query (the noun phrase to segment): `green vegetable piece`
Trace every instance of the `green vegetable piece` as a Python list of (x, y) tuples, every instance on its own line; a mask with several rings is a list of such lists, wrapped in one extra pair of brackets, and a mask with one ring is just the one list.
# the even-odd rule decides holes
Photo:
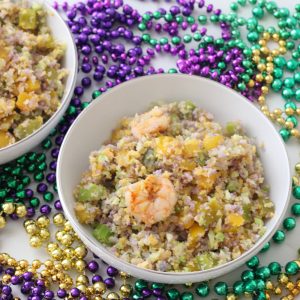
[(208, 157), (206, 152), (203, 151), (199, 153), (197, 161), (199, 165), (203, 167), (204, 166), (206, 165), (206, 160), (207, 162)]
[(249, 204), (244, 204), (243, 207), (243, 216), (246, 222), (252, 221), (251, 220), (251, 205)]
[(190, 101), (186, 101), (181, 104), (179, 104), (179, 109), (182, 114), (186, 116), (186, 115), (190, 115), (194, 110), (196, 107), (194, 103)]
[(153, 149), (149, 148), (146, 152), (143, 157), (142, 162), (147, 169), (152, 169), (154, 166), (154, 164), (156, 160), (155, 153)]
[(107, 194), (106, 188), (105, 187), (101, 185), (97, 185), (93, 183), (89, 183), (89, 184), (84, 186), (84, 187), (79, 188), (77, 199), (79, 201), (85, 202), (86, 201), (98, 201), (105, 198)]
[(171, 119), (171, 126), (170, 126), (172, 134), (175, 135), (176, 135), (180, 134), (181, 128), (180, 119), (178, 115), (176, 114), (172, 114), (170, 115)]
[(230, 135), (230, 136), (235, 134), (237, 129), (236, 123), (232, 122), (228, 122), (226, 125), (225, 130), (228, 135)]
[(197, 261), (200, 268), (200, 269), (204, 270), (209, 269), (215, 266), (215, 262), (210, 252), (205, 252), (202, 254), (197, 256)]
[(19, 27), (25, 30), (35, 30), (37, 27), (37, 15), (36, 10), (29, 8), (24, 8), (20, 10), (19, 17)]
[(100, 242), (104, 244), (109, 245), (111, 244), (110, 237), (113, 236), (113, 232), (111, 230), (107, 225), (103, 224), (99, 224), (94, 228), (93, 232), (93, 236)]
[(27, 119), (21, 123), (15, 128), (14, 132), (15, 136), (19, 139), (22, 139), (33, 133), (35, 131), (42, 126), (43, 122), (43, 120), (41, 116), (38, 116), (33, 119)]
[(230, 192), (236, 192), (240, 187), (240, 183), (236, 180), (231, 180), (227, 185), (227, 190)]

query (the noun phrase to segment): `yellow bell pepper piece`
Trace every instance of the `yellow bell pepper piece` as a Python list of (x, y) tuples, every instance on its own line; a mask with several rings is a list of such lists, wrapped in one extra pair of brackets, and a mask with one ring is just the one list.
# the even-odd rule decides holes
[(189, 139), (184, 142), (184, 146), (183, 151), (184, 156), (189, 158), (197, 155), (198, 152), (199, 154), (200, 148), (200, 141), (196, 139)]
[(27, 84), (26, 91), (29, 92), (36, 91), (40, 90), (40, 81), (36, 80), (35, 81), (29, 80), (28, 79)]
[(210, 190), (213, 186), (215, 182), (219, 175), (219, 173), (215, 173), (209, 174), (208, 171), (200, 167), (194, 170), (194, 175), (195, 175), (197, 179), (197, 183), (200, 189)]
[(163, 155), (180, 154), (181, 152), (181, 148), (178, 141), (177, 142), (176, 138), (168, 136), (161, 136), (155, 139), (156, 145), (155, 149), (157, 153), (158, 154)]
[(235, 227), (239, 227), (243, 225), (245, 220), (244, 220), (243, 216), (236, 213), (232, 213), (227, 216), (227, 221), (231, 226)]
[(183, 161), (182, 161), (181, 165), (180, 165), (183, 170), (192, 171), (194, 168), (195, 170), (196, 164), (197, 163), (191, 160), (185, 160)]
[(119, 152), (116, 157), (117, 164), (120, 166), (127, 166), (131, 164), (132, 164), (132, 162), (140, 157), (140, 155), (137, 151), (131, 150), (123, 150)]
[(14, 142), (14, 138), (13, 137), (9, 132), (5, 131), (0, 131), (0, 148), (3, 148)]
[(205, 235), (205, 231), (206, 231), (204, 227), (200, 226), (196, 223), (194, 223), (189, 229), (189, 237), (193, 240), (198, 239), (204, 236)]
[(16, 103), (17, 109), (18, 107), (21, 111), (28, 112), (32, 111), (37, 107), (38, 103), (38, 98), (36, 95), (32, 95), (26, 92), (21, 92), (18, 96), (18, 98)]
[(22, 111), (28, 111), (28, 106), (26, 105), (26, 101), (30, 100), (29, 99), (29, 94), (25, 92), (23, 92), (18, 95), (18, 99), (16, 103), (17, 108), (18, 108)]
[(8, 53), (9, 53), (7, 49), (8, 48), (2, 48), (1, 46), (0, 51), (0, 59), (4, 59), (4, 60), (8, 59)]
[(203, 142), (203, 146), (206, 151), (208, 151), (212, 149), (217, 147), (218, 146), (223, 142), (224, 138), (222, 135), (208, 136), (208, 135), (204, 138)]

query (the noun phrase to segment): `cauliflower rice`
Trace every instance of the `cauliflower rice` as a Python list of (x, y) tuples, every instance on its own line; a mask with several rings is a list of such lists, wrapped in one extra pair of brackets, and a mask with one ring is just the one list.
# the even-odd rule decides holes
[(81, 223), (91, 225), (95, 237), (119, 258), (143, 268), (166, 272), (195, 271), (209, 269), (235, 259), (252, 247), (265, 231), (265, 221), (273, 217), (275, 207), (269, 197), (269, 190), (265, 182), (263, 168), (254, 143), (243, 131), (238, 122), (230, 122), (224, 127), (214, 121), (212, 115), (196, 107), (193, 103), (186, 101), (157, 106), (146, 113), (122, 120), (119, 126), (113, 133), (109, 142), (90, 154), (90, 169), (84, 173), (80, 182), (74, 191), (76, 216)]
[(32, 6), (27, 5), (23, 0), (15, 4), (9, 1), (0, 1), (0, 148), (8, 146), (24, 138), (32, 133), (42, 126), (57, 110), (64, 91), (64, 80), (67, 75), (67, 70), (61, 67), (61, 60), (65, 52), (64, 46), (54, 41), (47, 23), (47, 12), (40, 6), (36, 4)]

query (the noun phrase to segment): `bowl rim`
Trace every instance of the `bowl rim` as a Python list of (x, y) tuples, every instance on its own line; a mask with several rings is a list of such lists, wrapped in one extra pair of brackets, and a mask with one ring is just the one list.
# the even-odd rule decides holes
[[(73, 91), (75, 87), (77, 78), (78, 62), (77, 58), (78, 54), (74, 38), (69, 28), (64, 20), (56, 10), (49, 4), (45, 1), (43, 1), (42, 6), (44, 6), (48, 16), (50, 12), (52, 14), (57, 18), (61, 19), (62, 23), (63, 23), (72, 42), (66, 46), (72, 47), (74, 52), (74, 61), (73, 59), (74, 67), (74, 72), (72, 80), (68, 90), (64, 86), (65, 90), (65, 93), (59, 106), (52, 116), (39, 128), (31, 134), (24, 138), (10, 145), (0, 149), (0, 155), (3, 153), (13, 149), (14, 147), (21, 146), (34, 136), (38, 135), (41, 131), (52, 126), (52, 123), (60, 112), (68, 105), (71, 99)], [(29, 0), (29, 2), (36, 2), (33, 0)]]
[[(171, 77), (175, 76), (185, 78), (189, 78), (203, 81), (213, 85), (217, 88), (220, 88), (229, 93), (236, 94), (246, 106), (254, 108), (258, 114), (260, 114), (269, 127), (268, 131), (272, 130), (282, 147), (284, 157), (287, 163), (287, 168), (288, 174), (291, 174), (289, 159), (285, 145), (272, 122), (252, 103), (242, 95), (236, 91), (217, 82), (206, 78), (194, 75), (180, 74), (156, 74), (148, 76), (143, 76), (123, 83), (109, 90), (103, 95), (95, 99), (87, 108), (83, 110), (70, 127), (63, 141), (57, 163), (57, 172), (56, 170), (58, 193), (62, 204), (63, 210), (67, 218), (71, 223), (75, 231), (86, 245), (95, 252), (98, 251), (100, 258), (102, 258), (118, 268), (123, 269), (127, 268), (127, 272), (134, 275), (141, 271), (144, 274), (152, 274), (158, 282), (170, 282), (173, 277), (174, 283), (197, 282), (197, 275), (203, 277), (207, 276), (208, 279), (217, 277), (218, 275), (214, 276), (213, 273), (218, 274), (218, 272), (233, 265), (240, 266), (248, 260), (250, 255), (255, 255), (261, 250), (265, 243), (269, 241), (280, 225), (285, 215), (290, 201), (291, 191), (291, 176), (288, 177), (288, 188), (284, 206), (278, 219), (268, 234), (265, 233), (252, 247), (243, 253), (239, 257), (235, 259), (210, 269), (190, 272), (165, 272), (147, 269), (139, 267), (115, 256), (105, 247), (99, 241), (96, 245), (89, 235), (85, 234), (78, 225), (78, 221), (69, 213), (70, 209), (64, 200), (61, 172), (62, 158), (65, 146), (68, 142), (69, 136), (73, 134), (73, 129), (90, 110), (101, 101), (104, 96), (108, 97), (118, 89), (122, 89), (125, 86), (130, 86), (142, 81), (153, 80), (165, 77)], [(139, 278), (144, 276), (140, 273)], [(184, 277), (181, 281), (179, 277)]]

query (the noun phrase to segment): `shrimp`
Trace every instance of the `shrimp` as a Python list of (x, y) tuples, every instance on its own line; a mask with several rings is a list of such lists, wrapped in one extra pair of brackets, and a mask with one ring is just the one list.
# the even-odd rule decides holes
[(133, 184), (129, 185), (125, 193), (125, 199), (129, 213), (133, 216), (139, 221), (144, 223), (149, 226), (153, 225), (153, 224), (164, 220), (169, 217), (173, 210), (177, 201), (176, 192), (173, 185), (171, 181), (163, 176), (150, 175), (144, 180), (142, 180)]
[(161, 108), (157, 107), (154, 107), (151, 111), (135, 117), (133, 121), (131, 123), (131, 131), (133, 135), (137, 138), (140, 138), (145, 135), (150, 135), (154, 133), (161, 132), (167, 129), (170, 124), (170, 118), (168, 114), (164, 112)]

